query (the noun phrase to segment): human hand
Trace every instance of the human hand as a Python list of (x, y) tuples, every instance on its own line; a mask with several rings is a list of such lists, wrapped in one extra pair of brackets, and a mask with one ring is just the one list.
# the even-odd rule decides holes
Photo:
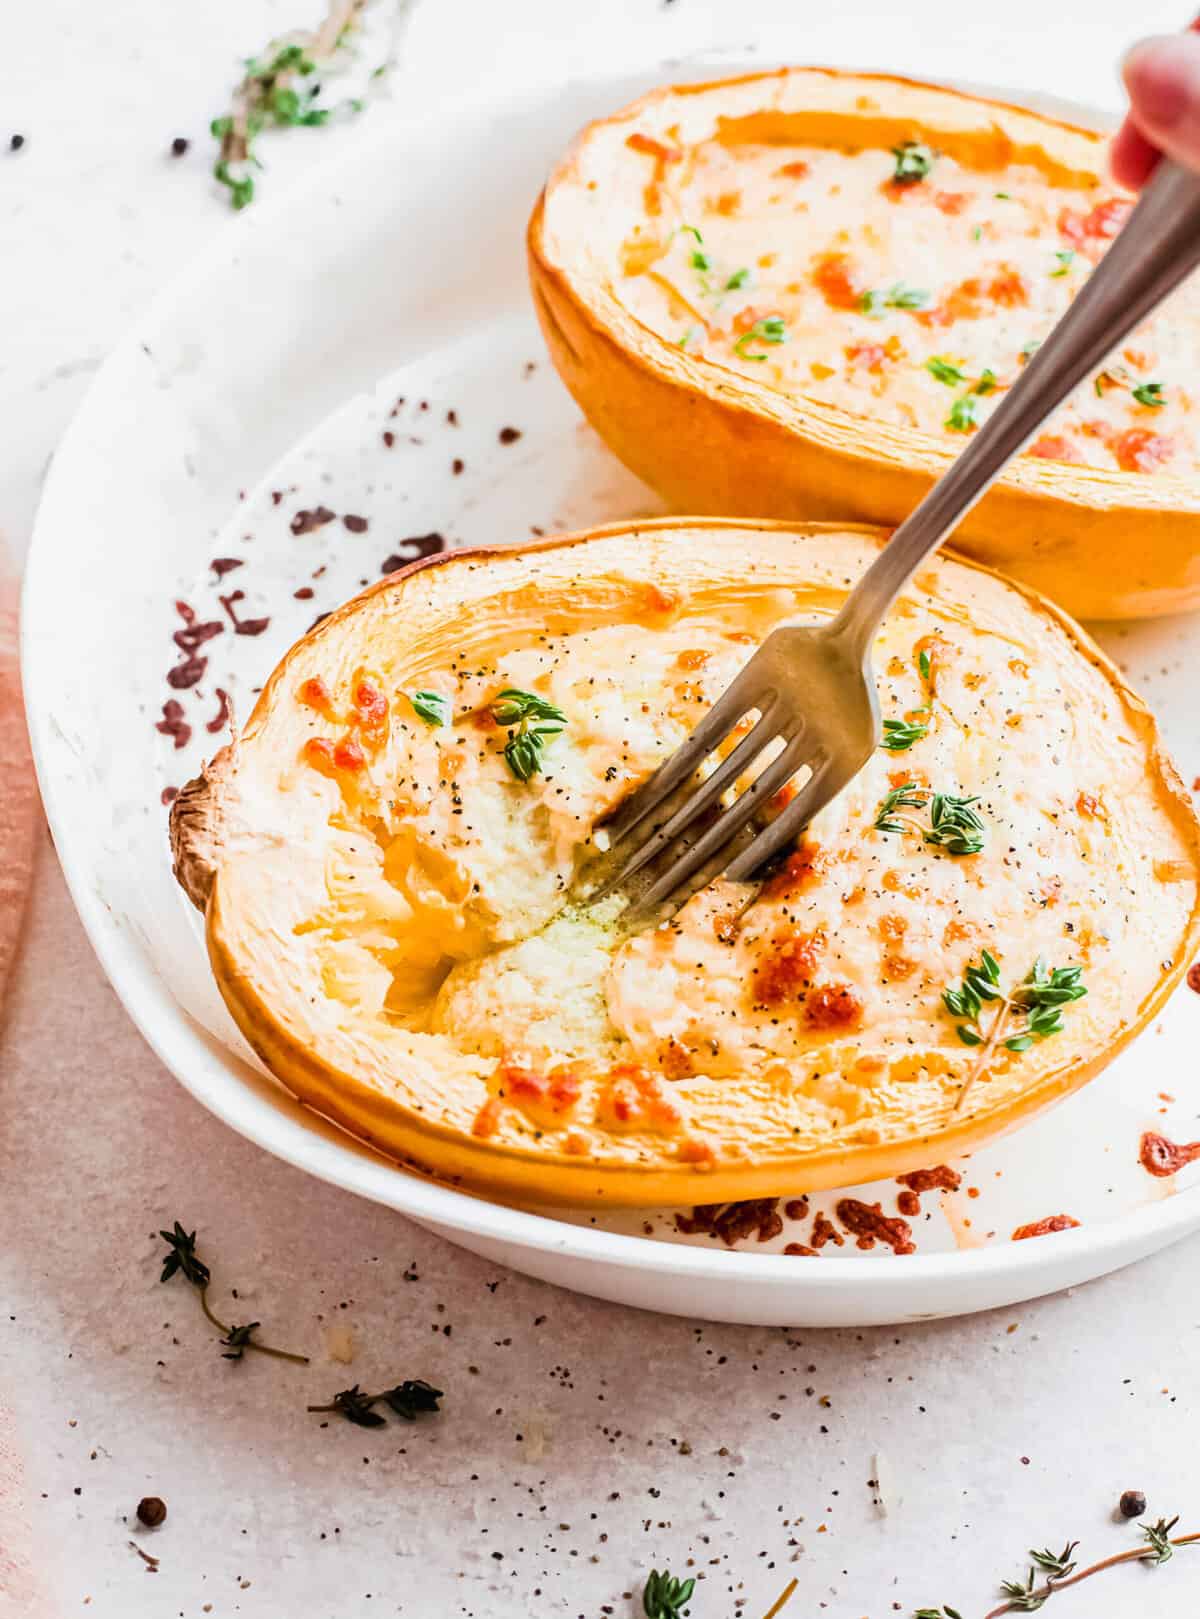
[(1123, 76), (1130, 99), (1130, 111), (1114, 139), (1111, 154), (1111, 169), (1118, 182), (1135, 190), (1143, 186), (1163, 153), (1200, 172), (1200, 31), (1200, 19), (1189, 33), (1153, 38), (1136, 44), (1123, 62)]

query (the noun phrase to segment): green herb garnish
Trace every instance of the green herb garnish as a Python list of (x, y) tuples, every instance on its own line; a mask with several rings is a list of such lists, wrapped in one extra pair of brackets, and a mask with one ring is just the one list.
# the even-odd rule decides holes
[(927, 724), (894, 719), (884, 719), (882, 723), (883, 736), (880, 745), (885, 749), (892, 752), (905, 751), (927, 736), (929, 728)]
[(646, 1619), (681, 1619), (693, 1594), (695, 1586), (695, 1578), (675, 1579), (666, 1570), (660, 1571), (655, 1570), (647, 1577), (642, 1595), (642, 1608)]
[[(1076, 966), (1047, 970), (1040, 956), (1021, 983), (1006, 993), (1001, 986), (1000, 967), (994, 955), (984, 949), (978, 965), (968, 965), (961, 986), (946, 988), (942, 998), (946, 1010), (963, 1021), (956, 1024), (956, 1033), (964, 1045), (980, 1048), (980, 1057), (960, 1089), (955, 1105), (957, 1111), (998, 1045), (1017, 1055), (1062, 1029), (1062, 1007), (1088, 993), (1080, 981), (1082, 969)], [(996, 1003), (986, 1031), (980, 1021), (984, 1004)], [(1013, 1017), (1024, 1019), (1014, 1029)]]
[(1172, 1557), (1174, 1548), (1170, 1538), (1170, 1532), (1178, 1524), (1179, 1516), (1177, 1515), (1170, 1520), (1159, 1519), (1153, 1526), (1143, 1526), (1143, 1530), (1152, 1550), (1142, 1553), (1142, 1560), (1157, 1566), (1166, 1562)]
[(1075, 250), (1057, 250), (1055, 256), (1058, 266), (1049, 273), (1053, 279), (1065, 276), (1069, 273), (1077, 256)]
[[(1179, 1521), (1176, 1517), (1169, 1520), (1159, 1519), (1155, 1525), (1142, 1527), (1147, 1544), (1111, 1554), (1081, 1569), (1073, 1558), (1079, 1542), (1069, 1541), (1058, 1554), (1046, 1549), (1028, 1551), (1031, 1562), (1026, 1578), (1001, 1582), (1001, 1589), (1007, 1600), (990, 1611), (983, 1619), (1001, 1619), (1002, 1615), (1019, 1612), (1027, 1613), (1039, 1610), (1060, 1591), (1123, 1564), (1140, 1562), (1151, 1568), (1169, 1561), (1177, 1549), (1200, 1542), (1200, 1532), (1171, 1538), (1171, 1532)], [(922, 1608), (915, 1611), (911, 1619), (961, 1619), (961, 1615), (948, 1605), (937, 1608)], [(1037, 1584), (1039, 1570), (1046, 1577)]]
[(913, 311), (925, 308), (929, 301), (929, 294), (926, 290), (910, 287), (900, 281), (887, 289), (868, 291), (861, 295), (859, 306), (861, 312), (872, 318), (882, 318), (885, 310), (891, 308)]
[[(960, 797), (919, 788), (911, 780), (890, 791), (880, 803), (872, 829), (885, 834), (902, 835), (915, 832), (927, 844), (944, 847), (951, 855), (962, 856), (976, 854), (984, 847), (986, 824), (974, 806), (978, 801), (978, 797)], [(930, 812), (930, 824), (927, 828), (914, 816), (899, 813), (906, 809), (922, 810), (928, 805)]]
[(978, 425), (977, 408), (977, 396), (973, 393), (962, 396), (954, 401), (945, 423), (946, 428), (954, 431), (965, 432)]
[(439, 1413), (443, 1392), (420, 1379), (406, 1380), (394, 1387), (372, 1396), (362, 1392), (357, 1384), (336, 1394), (330, 1404), (310, 1405), (306, 1408), (309, 1412), (336, 1413), (357, 1426), (375, 1428), (385, 1426), (385, 1419), (374, 1407), (382, 1402), (405, 1421), (415, 1421), (420, 1413)]
[(764, 361), (769, 357), (764, 353), (749, 353), (746, 345), (753, 342), (776, 345), (786, 342), (787, 338), (786, 324), (781, 316), (769, 316), (757, 320), (751, 328), (740, 336), (734, 345), (735, 354), (744, 359), (755, 361)]
[(983, 229), (981, 225), (977, 224), (972, 228), (971, 237), (973, 241), (978, 242), (982, 239)]
[(892, 178), (895, 185), (906, 186), (923, 180), (930, 174), (934, 161), (934, 153), (927, 145), (913, 140), (891, 148), (895, 161), (895, 168)]
[(1166, 405), (1167, 401), (1163, 395), (1164, 385), (1160, 382), (1149, 382), (1137, 385), (1132, 391), (1132, 396), (1139, 404), (1151, 408), (1160, 408)]
[(450, 723), (452, 716), (452, 705), (449, 698), (439, 693), (421, 690), (414, 693), (409, 699), (416, 714), (427, 724), (432, 727), (441, 727)]
[(1041, 346), (1043, 340), (1037, 339), (1031, 339), (1024, 345), (1020, 351), (1020, 356), (1023, 363), (1027, 363), (1033, 356)]
[(171, 1230), (160, 1230), (159, 1234), (168, 1245), (168, 1251), (163, 1255), (160, 1282), (166, 1283), (178, 1273), (197, 1290), (204, 1315), (221, 1334), (220, 1342), (227, 1347), (222, 1357), (231, 1360), (241, 1360), (246, 1349), (299, 1364), (308, 1364), (308, 1356), (291, 1353), (254, 1341), (252, 1335), (261, 1323), (254, 1322), (241, 1326), (229, 1326), (216, 1316), (208, 1302), (208, 1290), (211, 1284), (211, 1271), (196, 1253), (196, 1231), (188, 1233), (176, 1219)]
[(985, 368), (971, 391), (978, 396), (984, 396), (994, 391), (998, 385), (995, 373), (989, 368)]
[(933, 376), (935, 380), (948, 386), (955, 386), (965, 381), (965, 373), (955, 364), (939, 356), (934, 356), (925, 362), (925, 369)]
[(725, 282), (725, 290), (739, 290), (749, 282), (751, 271), (747, 266), (733, 272)]
[(565, 728), (567, 716), (554, 704), (536, 694), (513, 689), (505, 689), (491, 703), (491, 714), (498, 724), (509, 728), (509, 737), (504, 749), (504, 757), (512, 774), (522, 782), (527, 781), (542, 768), (542, 754), (547, 743)]
[[(366, 0), (331, 0), (329, 14), (318, 30), (284, 43), (274, 42), (260, 55), (245, 60), (243, 77), (234, 90), (229, 113), (213, 119), (209, 128), (220, 146), (213, 168), (214, 179), (228, 190), (231, 206), (240, 211), (255, 199), (255, 180), (252, 170), (262, 167), (253, 146), (264, 130), (323, 126), (338, 112), (357, 114), (365, 103), (357, 97), (331, 107), (319, 104), (324, 81), (336, 67), (336, 59), (354, 32)], [(372, 72), (372, 81), (378, 80), (391, 64), (386, 61)]]

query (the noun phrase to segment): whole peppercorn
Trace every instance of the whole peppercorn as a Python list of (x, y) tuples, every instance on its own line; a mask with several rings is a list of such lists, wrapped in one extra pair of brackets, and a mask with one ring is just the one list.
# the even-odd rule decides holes
[(1127, 1490), (1122, 1493), (1119, 1502), (1119, 1509), (1122, 1516), (1128, 1519), (1140, 1517), (1146, 1512), (1147, 1504), (1145, 1494), (1137, 1490)]
[(189, 142), (187, 138), (181, 137), (175, 137), (171, 144), (171, 152), (173, 156), (178, 157), (185, 155), (189, 148)]
[(22, 149), (25, 144), (26, 138), (23, 134), (16, 133), (11, 135), (9, 142), (9, 148), (11, 152), (16, 152)]
[(136, 1515), (139, 1521), (147, 1527), (154, 1528), (162, 1524), (167, 1515), (167, 1506), (159, 1497), (145, 1497), (140, 1500), (136, 1509)]

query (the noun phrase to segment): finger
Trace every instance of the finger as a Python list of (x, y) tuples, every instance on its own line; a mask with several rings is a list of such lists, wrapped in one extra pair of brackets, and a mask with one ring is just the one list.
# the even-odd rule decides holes
[(1130, 120), (1148, 143), (1189, 166), (1200, 170), (1200, 35), (1190, 33), (1149, 40), (1133, 48), (1124, 62), (1123, 72), (1130, 99)]
[(1157, 165), (1161, 155), (1158, 149), (1128, 117), (1114, 136), (1109, 155), (1110, 170), (1118, 184), (1134, 190), (1140, 189), (1147, 181)]

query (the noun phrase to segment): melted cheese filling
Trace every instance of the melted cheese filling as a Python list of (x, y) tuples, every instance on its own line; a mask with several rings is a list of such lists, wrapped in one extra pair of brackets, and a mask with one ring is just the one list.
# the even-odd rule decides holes
[[(1067, 308), (1129, 211), (1124, 197), (1053, 186), (1036, 168), (1015, 166), (981, 172), (937, 154), (925, 179), (895, 184), (896, 159), (887, 149), (844, 151), (812, 146), (733, 144), (713, 139), (678, 149), (634, 136), (628, 140), (647, 175), (646, 214), (627, 235), (613, 290), (626, 307), (666, 342), (783, 391), (958, 443), (985, 420), (1037, 345)], [(1052, 419), (1027, 454), (1094, 467), (1190, 476), (1200, 455), (1195, 416), (1195, 379), (1200, 369), (1200, 283), (1187, 283)]]

